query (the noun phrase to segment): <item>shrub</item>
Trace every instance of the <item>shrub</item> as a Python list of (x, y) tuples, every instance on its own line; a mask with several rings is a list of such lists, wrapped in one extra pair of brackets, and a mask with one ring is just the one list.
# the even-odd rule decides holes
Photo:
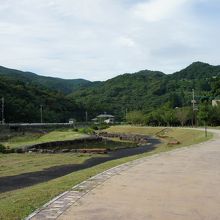
[(92, 125), (91, 128), (95, 130), (98, 130), (99, 129), (97, 125)]
[(110, 127), (108, 124), (100, 124), (99, 127), (100, 130), (106, 129)]
[(77, 130), (81, 133), (89, 134), (93, 134), (94, 132), (94, 130), (93, 129), (89, 127), (84, 127), (86, 128), (81, 128)]
[(14, 152), (19, 153), (24, 153), (24, 150), (22, 148), (18, 148), (14, 150), (16, 151)]
[(0, 153), (4, 153), (6, 149), (6, 147), (1, 144), (0, 145)]

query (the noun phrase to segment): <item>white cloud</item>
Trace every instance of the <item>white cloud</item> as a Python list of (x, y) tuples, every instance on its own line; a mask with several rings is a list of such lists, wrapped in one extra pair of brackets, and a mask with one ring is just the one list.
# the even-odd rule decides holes
[(134, 9), (134, 14), (150, 22), (159, 21), (163, 19), (169, 18), (173, 17), (174, 14), (178, 14), (178, 13), (187, 2), (190, 2), (190, 0), (148, 0), (150, 1), (140, 3), (135, 6)]
[[(125, 72), (132, 72), (147, 68), (161, 70), (170, 73), (196, 60), (201, 60), (220, 65), (219, 56), (220, 47), (218, 43), (220, 32), (218, 26), (220, 17), (217, 12), (213, 18), (212, 10), (218, 2), (214, 0), (160, 0), (79, 0), (22, 0), (18, 1), (8, 0), (0, 0), (0, 48), (1, 52), (0, 65), (31, 71), (41, 74), (69, 78), (85, 78), (93, 80), (103, 80)], [(211, 9), (207, 10), (207, 3)]]
[(121, 45), (127, 47), (134, 47), (136, 44), (133, 39), (132, 39), (128, 37), (119, 37), (118, 41), (119, 45)]

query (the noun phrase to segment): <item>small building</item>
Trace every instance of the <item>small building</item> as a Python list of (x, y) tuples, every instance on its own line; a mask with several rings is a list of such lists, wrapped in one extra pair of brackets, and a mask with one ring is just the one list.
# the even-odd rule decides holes
[(212, 105), (213, 107), (218, 106), (220, 106), (220, 99), (214, 99), (216, 100), (212, 100)]
[(95, 118), (91, 120), (95, 123), (100, 123), (113, 124), (115, 120), (115, 117), (113, 115), (105, 114), (101, 114), (99, 115)]
[(75, 124), (76, 120), (72, 118), (70, 119), (69, 120), (69, 124)]

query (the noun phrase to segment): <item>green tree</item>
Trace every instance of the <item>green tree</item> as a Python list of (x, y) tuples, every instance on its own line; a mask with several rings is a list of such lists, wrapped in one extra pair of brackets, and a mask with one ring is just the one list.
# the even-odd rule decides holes
[(126, 120), (128, 123), (135, 124), (145, 124), (146, 122), (146, 116), (142, 113), (144, 112), (138, 111), (130, 111), (132, 112), (128, 112), (126, 115)]
[(184, 107), (180, 108), (176, 108), (175, 110), (175, 114), (177, 119), (180, 123), (182, 127), (184, 126), (186, 122), (190, 119), (191, 108), (189, 107)]
[(213, 106), (215, 107), (211, 107), (209, 111), (210, 111), (208, 120), (208, 124), (212, 126), (216, 126), (220, 125), (220, 106)]
[(175, 123), (176, 119), (174, 112), (174, 110), (172, 109), (163, 109), (163, 113), (162, 117), (164, 121), (166, 124), (166, 126), (170, 126)]
[(162, 113), (161, 109), (158, 109), (153, 111), (147, 115), (147, 124), (153, 126), (160, 126), (164, 124), (164, 119), (163, 121)]

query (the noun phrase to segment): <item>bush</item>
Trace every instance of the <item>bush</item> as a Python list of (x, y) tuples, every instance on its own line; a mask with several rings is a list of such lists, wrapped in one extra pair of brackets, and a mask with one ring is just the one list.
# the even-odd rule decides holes
[(5, 151), (6, 154), (13, 153), (15, 153), (15, 149), (11, 148), (13, 149), (9, 148), (8, 150), (8, 147)]
[(19, 153), (24, 153), (24, 149), (20, 148), (18, 148), (14, 150), (16, 151), (14, 152)]
[(130, 111), (132, 112), (128, 112), (126, 115), (126, 121), (131, 124), (146, 124), (146, 119), (147, 121), (146, 115), (144, 115), (144, 113), (140, 111)]
[(86, 128), (81, 128), (77, 130), (81, 133), (88, 134), (94, 134), (94, 130), (93, 129), (89, 127), (84, 127)]
[(0, 145), (0, 153), (5, 153), (6, 147), (1, 144)]
[(98, 130), (99, 129), (97, 125), (92, 125), (91, 128), (95, 130)]
[(108, 124), (100, 124), (99, 127), (100, 130), (106, 129), (110, 127)]

